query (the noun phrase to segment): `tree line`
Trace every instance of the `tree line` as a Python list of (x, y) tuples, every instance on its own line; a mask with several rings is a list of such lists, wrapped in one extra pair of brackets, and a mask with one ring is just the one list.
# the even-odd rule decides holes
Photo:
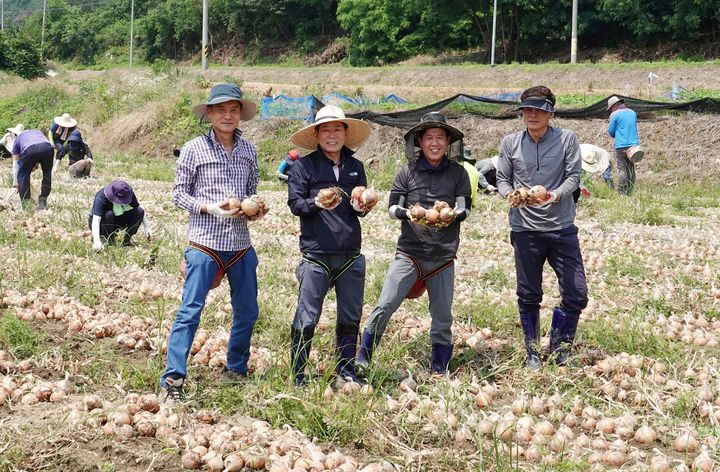
[[(247, 57), (263, 58), (279, 50), (308, 55), (318, 52), (334, 41), (344, 45), (348, 63), (360, 66), (392, 63), (419, 54), (434, 54), (459, 50), (476, 50), (487, 62), (492, 38), (493, 0), (271, 0), (209, 0), (211, 47), (215, 51), (231, 48), (239, 50)], [(579, 4), (578, 32), (581, 49), (626, 46), (640, 48), (671, 41), (711, 44), (720, 42), (720, 3), (716, 0), (581, 0)], [(42, 54), (44, 58), (88, 64), (127, 59), (128, 53), (131, 0), (48, 0)], [(496, 60), (500, 62), (544, 60), (551, 52), (569, 49), (572, 0), (498, 0)], [(202, 0), (135, 0), (135, 42), (140, 59), (151, 62), (158, 59), (185, 60), (199, 53), (201, 41)], [(5, 0), (6, 18), (11, 19), (0, 44), (0, 58), (12, 56), (8, 43), (27, 43), (39, 49), (42, 24), (42, 0)]]

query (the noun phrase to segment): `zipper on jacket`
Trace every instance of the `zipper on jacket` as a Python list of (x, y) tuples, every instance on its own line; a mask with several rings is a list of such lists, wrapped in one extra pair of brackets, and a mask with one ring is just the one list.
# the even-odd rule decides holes
[(537, 142), (536, 145), (536, 170), (539, 171), (539, 142)]

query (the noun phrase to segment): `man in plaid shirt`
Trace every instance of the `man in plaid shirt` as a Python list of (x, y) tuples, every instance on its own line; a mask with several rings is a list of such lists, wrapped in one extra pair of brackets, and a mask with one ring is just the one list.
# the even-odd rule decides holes
[(233, 322), (228, 343), (227, 362), (222, 381), (236, 382), (247, 376), (250, 344), (253, 328), (258, 316), (256, 271), (258, 260), (250, 241), (247, 219), (239, 209), (231, 209), (228, 200), (232, 195), (240, 199), (255, 193), (259, 179), (256, 149), (237, 128), (239, 122), (254, 118), (256, 107), (252, 102), (243, 98), (239, 87), (231, 84), (219, 84), (212, 88), (208, 101), (195, 107), (194, 111), (201, 118), (211, 122), (212, 127), (207, 136), (200, 136), (186, 143), (181, 150), (177, 163), (173, 199), (177, 206), (189, 212), (188, 236), (189, 246), (184, 253), (185, 280), (181, 305), (174, 321), (167, 348), (167, 368), (161, 379), (161, 399), (181, 400), (184, 396), (183, 388), (187, 360), (205, 302), (221, 264), (229, 280), (233, 313)]

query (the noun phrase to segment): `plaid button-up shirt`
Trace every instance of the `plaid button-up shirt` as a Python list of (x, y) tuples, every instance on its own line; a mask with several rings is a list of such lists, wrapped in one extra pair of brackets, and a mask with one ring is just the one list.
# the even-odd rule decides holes
[(199, 213), (203, 204), (216, 203), (233, 195), (240, 199), (256, 193), (259, 176), (256, 150), (253, 144), (241, 137), (241, 131), (235, 130), (233, 148), (230, 157), (223, 146), (215, 138), (214, 130), (207, 136), (198, 137), (186, 143), (182, 148), (177, 162), (175, 182), (173, 190), (173, 201), (179, 207), (189, 211), (188, 240), (218, 251), (239, 251), (251, 245), (246, 218), (220, 218), (213, 215)]

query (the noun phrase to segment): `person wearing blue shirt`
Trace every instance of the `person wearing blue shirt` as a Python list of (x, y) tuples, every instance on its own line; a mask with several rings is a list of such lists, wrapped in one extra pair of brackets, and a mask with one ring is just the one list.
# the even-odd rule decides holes
[(618, 171), (618, 192), (624, 195), (628, 195), (632, 192), (635, 185), (635, 167), (628, 151), (633, 147), (639, 145), (638, 131), (637, 126), (637, 116), (636, 112), (626, 106), (623, 99), (613, 95), (607, 102), (607, 109), (610, 113), (608, 131), (609, 135), (615, 139), (615, 147), (616, 160)]
[(282, 182), (287, 183), (289, 178), (290, 170), (295, 162), (300, 156), (297, 150), (291, 149), (287, 154), (283, 160), (280, 164), (276, 173), (278, 179)]

